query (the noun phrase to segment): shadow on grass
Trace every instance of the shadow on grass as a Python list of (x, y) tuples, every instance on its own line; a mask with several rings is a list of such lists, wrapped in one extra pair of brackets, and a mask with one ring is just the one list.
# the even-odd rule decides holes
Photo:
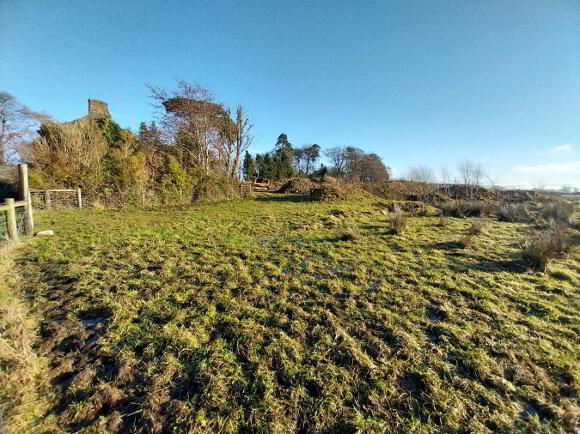
[[(469, 269), (477, 271), (492, 272), (501, 272), (524, 273), (529, 270), (529, 265), (520, 257), (515, 255), (508, 259), (502, 260), (481, 259), (478, 263), (454, 262), (454, 265), (459, 269)], [(447, 251), (450, 252), (447, 256), (450, 258), (457, 257), (466, 257), (457, 251), (466, 251), (465, 247), (460, 241), (448, 241), (431, 244), (429, 247), (434, 249)]]
[(296, 194), (286, 194), (279, 193), (275, 194), (270, 194), (256, 197), (255, 200), (262, 202), (304, 202), (308, 201), (307, 196)]
[(385, 225), (367, 224), (363, 224), (359, 226), (361, 227), (359, 228), (371, 231), (376, 230), (383, 230), (387, 227)]
[(513, 259), (499, 260), (482, 260), (477, 263), (471, 264), (461, 264), (473, 270), (477, 271), (492, 272), (490, 273), (499, 272), (524, 273), (529, 270), (529, 266), (520, 258), (511, 258)]
[(428, 247), (439, 250), (444, 250), (448, 251), (453, 250), (457, 250), (464, 249), (464, 248), (463, 244), (458, 241), (449, 241), (445, 242), (440, 242), (432, 244)]

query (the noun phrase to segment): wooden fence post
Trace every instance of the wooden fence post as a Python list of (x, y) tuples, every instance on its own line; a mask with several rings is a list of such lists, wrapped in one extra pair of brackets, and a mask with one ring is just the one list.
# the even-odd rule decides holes
[(77, 188), (77, 198), (78, 208), (81, 209), (82, 209), (82, 198), (81, 187)]
[(14, 198), (8, 198), (4, 201), (8, 207), (6, 211), (7, 215), (7, 226), (9, 239), (12, 241), (18, 241), (18, 233), (14, 203)]
[(21, 195), (21, 199), (27, 201), (25, 212), (25, 232), (27, 235), (31, 235), (33, 231), (33, 214), (30, 191), (29, 190), (28, 175), (27, 164), (18, 164), (19, 176), (19, 183)]
[(33, 233), (34, 226), (33, 215), (33, 209), (32, 205), (31, 194), (29, 190), (27, 195), (26, 216), (26, 234), (28, 235), (32, 235)]
[(51, 209), (51, 205), (50, 190), (45, 190), (44, 193), (45, 210), (49, 210)]

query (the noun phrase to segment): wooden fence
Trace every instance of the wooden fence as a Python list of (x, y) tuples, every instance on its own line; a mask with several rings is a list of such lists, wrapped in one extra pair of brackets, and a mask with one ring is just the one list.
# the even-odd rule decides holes
[(40, 190), (31, 190), (31, 195), (32, 205), (34, 209), (42, 209), (49, 210), (57, 208), (77, 208), (81, 209), (83, 205), (82, 192), (80, 188), (75, 189), (62, 189)]
[(19, 233), (23, 233), (27, 235), (31, 235), (33, 231), (33, 215), (31, 199), (28, 183), (28, 173), (26, 164), (18, 164), (20, 200), (16, 201), (12, 198), (6, 198), (4, 203), (0, 205), (0, 239), (7, 239), (13, 241), (17, 241), (19, 237)]

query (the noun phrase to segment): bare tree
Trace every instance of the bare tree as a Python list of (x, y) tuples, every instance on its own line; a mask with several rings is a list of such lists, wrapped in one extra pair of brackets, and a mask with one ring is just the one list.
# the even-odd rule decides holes
[(474, 192), (477, 188), (481, 186), (482, 181), (485, 175), (485, 171), (482, 165), (474, 163), (468, 160), (464, 160), (459, 163), (457, 169), (461, 180), (468, 192), (470, 197), (472, 197)]
[(447, 167), (448, 166), (441, 166), (440, 169), (440, 176), (444, 189), (446, 195), (449, 196), (451, 180), (451, 176)]
[(390, 177), (389, 169), (384, 164), (381, 157), (374, 153), (364, 155), (358, 164), (357, 169), (357, 173), (360, 181), (371, 182), (376, 182), (388, 180)]
[(408, 179), (413, 182), (422, 183), (428, 184), (433, 182), (434, 178), (433, 172), (431, 168), (427, 166), (417, 166), (408, 168)]
[(360, 180), (361, 175), (360, 170), (361, 162), (365, 156), (365, 152), (361, 149), (353, 146), (348, 146), (345, 150), (345, 174), (348, 179), (352, 181), (356, 180)]
[(415, 167), (411, 167), (408, 169), (408, 173), (407, 177), (409, 181), (416, 183), (415, 187), (422, 200), (429, 192), (433, 190), (432, 184), (434, 180), (433, 172), (431, 168), (427, 166), (417, 166)]
[(213, 95), (210, 91), (196, 84), (191, 84), (182, 80), (178, 80), (176, 90), (172, 91), (150, 85), (151, 96), (159, 112), (160, 123), (166, 140), (184, 151), (189, 159), (186, 163), (200, 167), (205, 175), (209, 174), (212, 161), (222, 155), (224, 136), (224, 125), (230, 118), (228, 112), (222, 105), (215, 102)]
[(546, 185), (545, 181), (541, 178), (537, 178), (533, 183), (533, 187), (535, 191), (537, 191), (542, 192), (546, 190)]
[(30, 140), (34, 132), (42, 122), (51, 119), (47, 114), (34, 111), (22, 104), (14, 97), (10, 94), (6, 92), (0, 92), (0, 164), (5, 164), (11, 158), (18, 153), (21, 144)]
[(253, 126), (250, 119), (244, 106), (240, 104), (236, 108), (235, 128), (234, 159), (232, 166), (231, 175), (234, 177), (239, 177), (241, 157), (250, 147), (254, 139), (253, 135), (251, 133)]
[(337, 146), (325, 150), (324, 155), (330, 160), (331, 164), (332, 171), (338, 176), (344, 176), (345, 172), (347, 157), (345, 148)]

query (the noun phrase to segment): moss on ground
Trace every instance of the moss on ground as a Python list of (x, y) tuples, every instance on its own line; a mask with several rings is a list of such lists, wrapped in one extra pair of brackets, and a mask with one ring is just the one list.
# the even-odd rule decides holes
[[(307, 432), (572, 431), (579, 421), (580, 254), (577, 250), (551, 264), (546, 273), (530, 273), (520, 260), (518, 244), (530, 225), (486, 220), (484, 233), (462, 243), (471, 220), (450, 218), (442, 225), (438, 217), (410, 216), (405, 233), (393, 236), (386, 211), (376, 206), (376, 200), (305, 203), (299, 195), (261, 194), (254, 200), (241, 200), (176, 209), (59, 211), (37, 213), (38, 229), (54, 229), (57, 235), (20, 247), (17, 265), (34, 311), (42, 317), (39, 350), (53, 361), (49, 375), (57, 398), (50, 413), (66, 431), (87, 428), (98, 431)], [(345, 227), (357, 236), (342, 236)]]

